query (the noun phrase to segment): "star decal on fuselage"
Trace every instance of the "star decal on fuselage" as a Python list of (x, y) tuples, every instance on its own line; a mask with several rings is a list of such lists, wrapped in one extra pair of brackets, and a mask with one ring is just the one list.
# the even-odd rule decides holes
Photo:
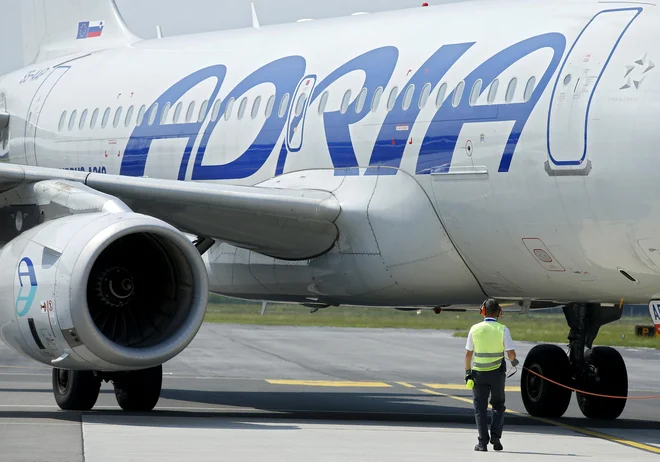
[(624, 79), (627, 79), (625, 84), (619, 88), (623, 90), (633, 88), (638, 91), (650, 71), (656, 67), (653, 61), (648, 59), (648, 54), (645, 54), (643, 58), (635, 61), (632, 65), (627, 65)]

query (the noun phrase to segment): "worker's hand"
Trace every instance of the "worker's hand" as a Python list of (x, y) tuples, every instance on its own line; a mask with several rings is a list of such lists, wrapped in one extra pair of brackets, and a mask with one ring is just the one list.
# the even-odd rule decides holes
[(514, 368), (515, 367), (519, 365), (519, 360), (518, 362), (517, 358), (513, 360), (512, 359), (511, 364)]
[(472, 371), (470, 370), (466, 370), (465, 375), (465, 379), (466, 385), (469, 380), (473, 380), (472, 373)]

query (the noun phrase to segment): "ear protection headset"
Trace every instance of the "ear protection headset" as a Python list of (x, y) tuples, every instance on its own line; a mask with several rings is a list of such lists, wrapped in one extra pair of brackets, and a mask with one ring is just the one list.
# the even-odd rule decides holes
[[(486, 315), (486, 308), (485, 306), (488, 301), (489, 300), (485, 300), (482, 304), (480, 310), (480, 315), (483, 317), (487, 316)], [(496, 317), (498, 318), (502, 316), (503, 315), (503, 311), (501, 307), (499, 307), (499, 309), (498, 313)]]

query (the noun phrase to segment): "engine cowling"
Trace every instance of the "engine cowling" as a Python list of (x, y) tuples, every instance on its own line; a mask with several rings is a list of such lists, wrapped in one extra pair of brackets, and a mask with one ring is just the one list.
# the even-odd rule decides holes
[(4, 247), (0, 255), (0, 289), (3, 295), (0, 301), (0, 333), (6, 343), (16, 350), (40, 362), (64, 369), (113, 371), (148, 368), (167, 362), (190, 344), (202, 324), (208, 300), (208, 277), (200, 254), (187, 237), (171, 226), (154, 218), (130, 212), (116, 213), (87, 213), (56, 219), (24, 232)]

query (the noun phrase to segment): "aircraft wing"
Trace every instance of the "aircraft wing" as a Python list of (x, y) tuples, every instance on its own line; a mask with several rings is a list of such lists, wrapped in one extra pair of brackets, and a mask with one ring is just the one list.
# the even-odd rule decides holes
[(0, 192), (5, 192), (23, 184), (32, 184), (50, 180), (61, 180), (79, 182), (98, 192), (114, 196), (126, 203), (133, 211), (158, 218), (171, 224), (186, 233), (212, 238), (278, 258), (293, 260), (307, 259), (324, 253), (332, 248), (338, 237), (338, 231), (335, 222), (341, 210), (338, 202), (331, 192), (316, 190), (298, 190), (253, 186), (237, 186), (120, 176), (70, 171), (48, 168), (5, 164), (0, 166)]

